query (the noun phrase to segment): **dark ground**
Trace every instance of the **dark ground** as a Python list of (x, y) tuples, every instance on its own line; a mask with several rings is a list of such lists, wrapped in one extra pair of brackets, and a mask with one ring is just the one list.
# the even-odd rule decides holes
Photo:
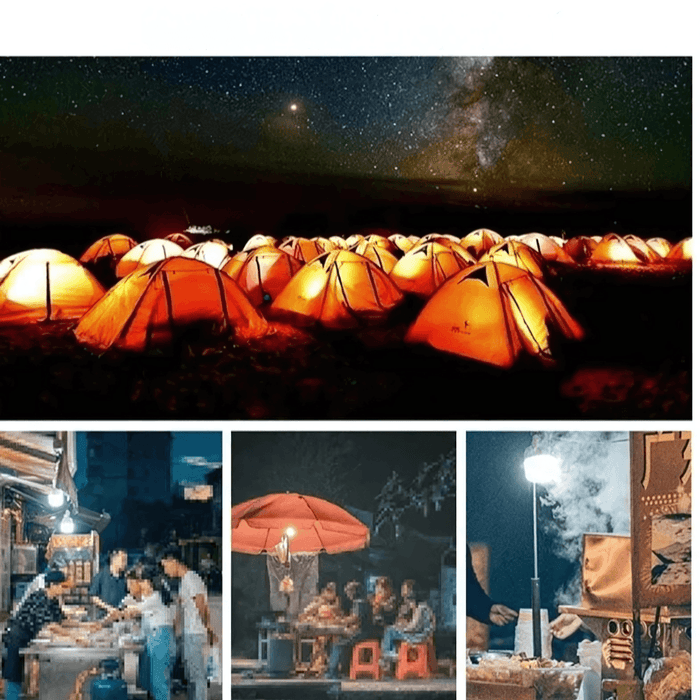
[[(0, 330), (0, 419), (84, 418), (91, 419), (233, 418), (478, 419), (687, 419), (691, 417), (691, 271), (668, 268), (662, 272), (561, 268), (550, 272), (548, 283), (587, 332), (585, 341), (556, 348), (559, 366), (550, 370), (527, 358), (507, 372), (422, 347), (404, 344), (402, 338), (418, 307), (407, 303), (385, 326), (353, 332), (299, 331), (281, 326), (278, 333), (247, 347), (225, 339), (190, 339), (162, 353), (145, 356), (108, 352), (100, 357), (77, 345), (67, 324), (40, 324), (31, 328)], [(184, 229), (189, 222), (222, 229), (220, 236), (238, 248), (258, 229), (276, 235), (347, 235), (365, 226), (379, 226), (410, 235), (439, 231), (463, 235), (478, 227), (489, 227), (504, 235), (534, 231), (557, 235), (633, 233), (644, 238), (660, 235), (677, 242), (691, 233), (690, 194), (686, 190), (645, 193), (509, 193), (492, 200), (468, 200), (465, 185), (323, 179), (246, 173), (234, 181), (211, 182), (184, 174), (180, 180), (161, 181), (133, 176), (78, 188), (50, 187), (0, 188), (0, 257), (28, 248), (53, 247), (78, 257), (97, 237), (119, 230), (140, 239)]]

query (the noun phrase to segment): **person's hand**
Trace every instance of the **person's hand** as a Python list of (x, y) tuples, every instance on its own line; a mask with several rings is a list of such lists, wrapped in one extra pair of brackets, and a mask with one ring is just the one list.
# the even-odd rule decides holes
[(517, 612), (502, 604), (494, 604), (491, 608), (489, 614), (489, 619), (491, 623), (499, 626), (503, 626), (514, 620), (518, 614)]
[(571, 635), (582, 626), (583, 622), (579, 616), (571, 613), (566, 613), (559, 616), (551, 622), (550, 629), (553, 635), (558, 639), (563, 639), (568, 637)]

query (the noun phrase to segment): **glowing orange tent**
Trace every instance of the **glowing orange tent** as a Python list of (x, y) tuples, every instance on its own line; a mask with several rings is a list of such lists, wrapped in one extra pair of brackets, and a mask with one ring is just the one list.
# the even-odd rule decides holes
[(132, 238), (124, 234), (113, 234), (103, 237), (94, 242), (81, 256), (79, 260), (82, 264), (86, 264), (90, 263), (94, 264), (105, 258), (109, 258), (114, 264), (127, 252), (137, 245), (137, 242)]
[(180, 246), (183, 250), (193, 245), (194, 241), (188, 236), (184, 233), (180, 232), (175, 232), (162, 237), (164, 240), (168, 240), (175, 243)]
[(510, 368), (524, 350), (547, 364), (553, 361), (549, 340), (550, 328), (555, 328), (567, 338), (580, 339), (584, 336), (582, 328), (570, 315), (559, 299), (537, 278), (525, 270), (506, 264), (487, 262), (472, 267), (452, 277), (431, 297), (407, 333), (406, 340), (410, 342), (424, 342), (437, 349), (504, 368)]
[(672, 261), (681, 261), (692, 262), (692, 237), (688, 237), (675, 244), (665, 258)]
[[(363, 234), (364, 239), (357, 244), (367, 243), (386, 250), (395, 256), (399, 251), (399, 249), (395, 242), (389, 239), (390, 231), (381, 229), (369, 234)], [(383, 233), (379, 233), (379, 231), (383, 231)]]
[(476, 229), (460, 239), (460, 245), (478, 259), (491, 248), (502, 243), (504, 239), (501, 235), (494, 231), (489, 229)]
[(321, 498), (293, 493), (276, 493), (249, 500), (233, 507), (231, 513), (231, 551), (252, 554), (275, 553), (284, 536), (288, 539), (289, 554), (323, 552), (334, 554), (358, 550), (369, 545), (370, 537), (369, 528), (341, 507)]
[(592, 252), (589, 258), (589, 262), (600, 264), (621, 264), (621, 263), (638, 265), (643, 263), (641, 255), (632, 248), (626, 240), (617, 234), (613, 233), (609, 233), (603, 237), (601, 241)]
[(661, 237), (655, 237), (646, 241), (647, 245), (654, 250), (664, 259), (670, 251), (672, 247), (671, 243), (667, 240)]
[(231, 253), (231, 248), (223, 241), (216, 239), (212, 239), (204, 242), (195, 244), (186, 249), (182, 254), (183, 257), (195, 259), (206, 263), (220, 270), (229, 258)]
[(256, 248), (250, 251), (242, 262), (235, 261), (226, 263), (222, 270), (228, 274), (228, 269), (232, 270), (232, 276), (256, 307), (274, 300), (298, 271), (303, 267), (303, 262), (293, 257), (284, 251), (269, 245)]
[(389, 238), (400, 251), (405, 254), (418, 242), (418, 236), (406, 236), (396, 233), (398, 234), (392, 234)]
[(529, 272), (540, 278), (544, 277), (543, 266), (544, 268), (544, 261), (541, 255), (536, 251), (526, 244), (516, 240), (511, 239), (490, 248), (479, 260), (479, 262), (485, 262), (489, 261), (516, 266)]
[(51, 249), (36, 249), (11, 255), (0, 262), (0, 325), (24, 324), (39, 321), (74, 319), (80, 318), (88, 309), (104, 295), (105, 290), (92, 274), (75, 259), (59, 251)]
[(658, 263), (663, 261), (663, 256), (661, 255), (638, 236), (632, 235), (626, 235), (624, 239), (642, 261), (646, 263), (653, 264)]
[(298, 271), (270, 307), (271, 314), (300, 325), (311, 325), (317, 322), (327, 327), (336, 329), (357, 327), (364, 322), (379, 322), (385, 320), (390, 311), (403, 299), (403, 295), (386, 273), (364, 257), (347, 250), (334, 250), (316, 258)]
[(315, 243), (321, 247), (325, 253), (326, 252), (336, 249), (334, 248), (338, 247), (328, 238), (318, 236), (312, 238), (311, 241)]
[(263, 246), (276, 246), (277, 241), (273, 236), (260, 233), (256, 233), (247, 241), (242, 250), (243, 251), (247, 252)]
[(335, 236), (330, 236), (328, 240), (333, 244), (334, 248), (348, 249), (349, 247), (345, 239), (340, 236), (334, 235)]
[(259, 337), (267, 333), (267, 324), (235, 282), (221, 271), (201, 261), (176, 256), (136, 271), (119, 282), (83, 316), (74, 333), (80, 342), (94, 349), (102, 350), (112, 347), (128, 350), (141, 351), (170, 342), (176, 332), (194, 324), (208, 323), (221, 332), (234, 332), (238, 337), (247, 338)]
[(370, 242), (369, 237), (359, 243), (354, 247), (353, 252), (363, 256), (380, 267), (385, 272), (389, 274), (397, 262), (397, 258), (386, 248)]
[(120, 260), (116, 268), (116, 276), (121, 279), (135, 270), (149, 265), (153, 263), (167, 258), (181, 255), (184, 251), (180, 246), (171, 241), (163, 239), (152, 239), (139, 244), (127, 252)]
[(308, 262), (324, 252), (324, 247), (320, 242), (294, 237), (289, 237), (277, 247), (303, 262)]
[(573, 258), (575, 262), (583, 263), (589, 258), (593, 250), (597, 247), (598, 243), (595, 239), (589, 236), (575, 236), (564, 243), (564, 251)]
[(476, 264), (476, 260), (466, 251), (458, 247), (448, 247), (436, 241), (431, 241), (423, 243), (418, 243), (398, 261), (389, 276), (403, 293), (409, 293), (424, 297), (429, 297), (449, 278), (463, 269), (471, 265)]
[(574, 260), (569, 254), (564, 251), (562, 247), (549, 237), (543, 234), (533, 232), (520, 236), (519, 240), (529, 246), (538, 253), (546, 260), (569, 264), (573, 264)]

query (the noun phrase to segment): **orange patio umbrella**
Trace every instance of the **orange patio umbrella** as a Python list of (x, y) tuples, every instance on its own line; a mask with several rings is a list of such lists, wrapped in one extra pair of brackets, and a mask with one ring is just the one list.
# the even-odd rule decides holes
[(370, 537), (369, 528), (341, 507), (320, 498), (296, 493), (275, 493), (252, 499), (233, 507), (231, 518), (231, 550), (240, 553), (256, 554), (280, 552), (278, 547), (286, 537), (289, 554), (325, 552), (331, 554), (354, 551), (368, 546)]

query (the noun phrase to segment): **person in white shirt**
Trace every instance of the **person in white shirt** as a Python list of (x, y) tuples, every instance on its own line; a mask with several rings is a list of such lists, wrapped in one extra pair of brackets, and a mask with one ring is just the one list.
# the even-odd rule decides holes
[(174, 626), (175, 616), (175, 604), (169, 598), (155, 567), (145, 567), (140, 573), (130, 572), (128, 576), (130, 595), (125, 601), (125, 611), (127, 615), (136, 614), (141, 616), (142, 631), (146, 639), (146, 672), (142, 677), (152, 698), (156, 700), (170, 700), (172, 672), (175, 653)]
[(160, 563), (167, 577), (180, 579), (178, 598), (178, 614), (176, 620), (176, 630), (181, 630), (183, 645), (183, 658), (188, 688), (188, 700), (206, 700), (207, 682), (206, 653), (209, 646), (216, 643), (216, 636), (211, 627), (206, 585), (198, 574), (187, 567), (180, 559), (179, 550), (173, 548), (164, 551)]

